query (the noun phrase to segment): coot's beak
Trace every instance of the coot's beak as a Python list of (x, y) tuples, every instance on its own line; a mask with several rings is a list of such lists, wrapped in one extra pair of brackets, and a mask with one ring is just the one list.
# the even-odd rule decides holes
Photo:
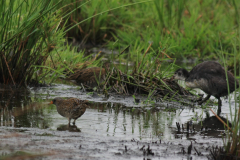
[(52, 100), (49, 104), (49, 105), (53, 104), (53, 102)]

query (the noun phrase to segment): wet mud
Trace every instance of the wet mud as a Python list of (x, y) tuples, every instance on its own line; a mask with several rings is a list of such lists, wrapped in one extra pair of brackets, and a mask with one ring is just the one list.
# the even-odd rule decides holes
[[(59, 84), (51, 86), (38, 88), (31, 88), (27, 91), (23, 90), (15, 90), (5, 88), (1, 90), (0, 115), (0, 159), (21, 159), (25, 158), (52, 159), (153, 159), (211, 159), (210, 150), (213, 147), (219, 147), (223, 145), (222, 139), (222, 135), (226, 134), (224, 127), (213, 115), (209, 110), (209, 107), (216, 111), (217, 107), (215, 103), (205, 104), (201, 106), (189, 102), (188, 105), (167, 100), (157, 101), (149, 99), (144, 95), (139, 95), (135, 97), (120, 95), (112, 95), (108, 97), (98, 93), (88, 92), (83, 92), (79, 87), (72, 85)], [(58, 114), (54, 105), (48, 105), (49, 101), (56, 97), (74, 97), (91, 101), (91, 102), (84, 115), (77, 120), (75, 125), (68, 125), (68, 120)], [(231, 122), (229, 103), (231, 103), (231, 112), (235, 112), (235, 102), (233, 97), (229, 99), (223, 99), (223, 104), (221, 116)], [(135, 99), (139, 99), (138, 104)]]

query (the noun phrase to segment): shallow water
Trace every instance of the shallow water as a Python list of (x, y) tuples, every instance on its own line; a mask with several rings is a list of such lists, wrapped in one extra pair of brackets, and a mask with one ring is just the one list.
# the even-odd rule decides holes
[[(21, 90), (1, 89), (0, 114), (0, 129), (1, 143), (0, 147), (2, 155), (8, 155), (22, 149), (27, 152), (45, 154), (51, 151), (51, 155), (44, 156), (44, 159), (67, 159), (70, 157), (74, 159), (114, 159), (126, 159), (137, 159), (147, 157), (151, 159), (188, 159), (191, 157), (195, 159), (206, 159), (209, 154), (209, 146), (222, 145), (221, 133), (225, 132), (221, 123), (217, 126), (218, 120), (212, 120), (213, 114), (206, 108), (184, 106), (175, 102), (160, 102), (154, 103), (155, 108), (152, 108), (150, 104), (135, 104), (132, 96), (125, 96), (113, 95), (106, 99), (103, 95), (94, 94), (81, 91), (79, 87), (71, 85), (58, 84), (50, 87), (34, 88), (30, 88), (29, 91)], [(68, 120), (58, 114), (54, 105), (48, 105), (51, 99), (56, 97), (74, 97), (82, 99), (86, 99), (92, 102), (85, 114), (76, 121), (76, 126), (68, 126)], [(229, 103), (227, 99), (223, 99), (222, 116), (230, 120), (230, 116)], [(191, 140), (198, 151), (203, 154), (200, 156), (196, 155), (196, 151), (192, 149), (192, 154), (188, 155), (181, 152), (184, 147), (186, 152)], [(141, 149), (145, 144), (145, 150), (149, 144), (155, 156), (145, 154)], [(184, 132), (177, 133), (176, 121), (184, 125)], [(186, 131), (186, 124), (189, 120), (193, 122), (189, 132)], [(232, 112), (234, 112), (234, 97), (229, 101), (232, 105)], [(171, 105), (177, 109), (170, 112)], [(139, 96), (142, 103), (146, 98)], [(216, 113), (217, 106), (211, 106)], [(201, 131), (201, 123), (205, 129)], [(205, 119), (208, 115), (212, 119)], [(61, 153), (63, 157), (56, 156)], [(5, 137), (11, 135), (8, 139)], [(208, 129), (205, 130), (206, 125)], [(194, 125), (195, 131), (193, 130)]]

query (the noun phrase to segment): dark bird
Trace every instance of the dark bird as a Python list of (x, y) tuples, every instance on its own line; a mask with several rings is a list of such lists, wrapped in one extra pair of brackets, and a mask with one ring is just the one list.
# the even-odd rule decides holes
[[(212, 95), (216, 98), (218, 99), (218, 113), (222, 112), (221, 111), (221, 107), (222, 103), (220, 97), (228, 95), (228, 87), (230, 93), (234, 91), (235, 89), (239, 87), (239, 83), (229, 71), (226, 73), (224, 68), (217, 62), (211, 61), (206, 61), (196, 65), (189, 73), (186, 69), (182, 68), (178, 69), (174, 74), (173, 78), (179, 80), (184, 80), (187, 87), (192, 88), (198, 88), (204, 91), (207, 95), (207, 97), (197, 103), (200, 105), (204, 102), (208, 100), (211, 96)], [(226, 79), (226, 75), (227, 73), (227, 77)], [(235, 86), (236, 83), (236, 88)]]
[(80, 100), (76, 98), (72, 98), (66, 99), (66, 100), (59, 97), (55, 97), (50, 103), (51, 104), (55, 104), (57, 108), (58, 113), (62, 116), (68, 118), (69, 122), (69, 126), (70, 124), (71, 119), (74, 119), (73, 124), (75, 124), (76, 119), (77, 119), (82, 116), (85, 112), (87, 107), (88, 107), (88, 101), (86, 100)]

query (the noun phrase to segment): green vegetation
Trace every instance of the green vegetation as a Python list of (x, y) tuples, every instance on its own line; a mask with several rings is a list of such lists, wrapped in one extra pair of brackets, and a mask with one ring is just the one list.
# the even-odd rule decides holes
[(59, 41), (63, 36), (63, 29), (59, 29), (59, 25), (61, 22), (61, 14), (56, 9), (57, 4), (51, 1), (47, 1), (41, 0), (42, 1), (20, 0), (12, 0), (8, 1), (0, 1), (0, 11), (1, 15), (0, 19), (2, 23), (0, 29), (0, 55), (0, 83), (8, 84), (12, 84), (16, 86), (23, 86), (29, 84), (32, 79), (33, 74), (37, 71), (36, 65), (43, 65), (46, 59)]
[[(240, 123), (240, 106), (239, 104), (240, 96), (237, 97), (238, 94), (240, 90), (240, 88), (236, 88), (236, 82), (235, 84), (235, 91), (233, 95), (233, 97), (229, 94), (228, 100), (229, 98), (229, 107), (230, 115), (227, 114), (227, 122), (223, 122), (225, 121), (211, 109), (210, 109), (220, 122), (222, 122), (225, 128), (226, 132), (227, 133), (222, 135), (224, 147), (223, 148), (215, 149), (211, 149), (211, 155), (213, 159), (217, 159), (221, 157), (221, 159), (225, 160), (226, 159), (239, 159), (240, 155), (239, 153), (240, 145), (239, 146), (240, 141), (239, 137)], [(232, 63), (233, 71), (235, 77), (240, 74), (239, 71), (237, 73), (237, 67), (239, 69), (239, 65), (238, 54), (239, 54), (237, 49), (236, 48), (237, 44), (239, 44), (236, 40), (232, 41), (233, 51), (232, 55), (233, 55)], [(226, 53), (222, 50), (220, 50), (218, 54), (223, 62), (225, 70), (225, 72), (227, 68), (227, 60), (229, 59), (229, 55), (223, 53)], [(234, 106), (232, 106), (231, 99), (234, 98), (235, 102)], [(228, 93), (230, 94), (230, 90), (228, 85)], [(220, 44), (220, 48), (222, 49), (222, 47)], [(230, 120), (231, 124), (228, 122)], [(227, 72), (226, 72), (226, 76), (227, 76)]]
[(173, 108), (169, 107), (171, 108), (166, 108), (162, 111), (168, 112), (172, 112), (176, 113), (177, 108)]
[[(86, 2), (80, 9), (73, 12), (69, 21), (67, 21), (73, 25), (78, 25), (69, 33), (69, 37), (74, 37), (79, 40), (83, 40), (84, 43), (89, 42), (96, 44), (102, 44), (104, 39), (110, 48), (119, 49), (130, 45), (130, 53), (133, 58), (136, 54), (144, 49), (146, 49), (150, 42), (152, 42), (151, 52), (162, 52), (176, 58), (185, 58), (192, 57), (205, 58), (207, 57), (218, 58), (216, 51), (220, 50), (220, 43), (222, 44), (222, 48), (227, 53), (231, 53), (233, 48), (232, 43), (232, 39), (239, 36), (238, 32), (239, 26), (239, 16), (238, 9), (240, 5), (240, 2), (235, 0), (212, 0), (208, 1), (204, 0), (194, 1), (183, 0), (175, 1), (171, 0), (167, 1), (160, 1), (156, 0), (148, 1), (134, 1), (130, 2), (125, 0), (121, 1), (112, 1), (91, 1), (77, 2), (82, 4)], [(74, 5), (69, 5), (69, 8), (79, 6), (77, 3)], [(72, 32), (77, 34), (73, 35)]]
[[(229, 96), (229, 103), (230, 119), (229, 119), (232, 124), (232, 128), (228, 121), (224, 124), (224, 122), (217, 116), (219, 120), (226, 126), (226, 131), (227, 135), (225, 136), (223, 136), (224, 150), (222, 152), (220, 149), (219, 154), (215, 155), (216, 158), (223, 155), (220, 154), (224, 154), (224, 158), (222, 159), (232, 159), (239, 158), (240, 156), (239, 152), (240, 146), (239, 132), (240, 128), (240, 106), (239, 104), (240, 96), (237, 97), (238, 93), (240, 92), (240, 88), (238, 88), (234, 94), (233, 97)], [(239, 68), (239, 63), (237, 66), (237, 62), (236, 59), (238, 56), (238, 55), (236, 47), (236, 41), (233, 46), (233, 56), (234, 54), (233, 64), (234, 68)], [(224, 66), (226, 69), (226, 58), (227, 58), (222, 52), (222, 58), (225, 63), (224, 62), (225, 66)], [(232, 105), (230, 101), (232, 97), (233, 98), (236, 100), (233, 108)], [(237, 69), (234, 69), (234, 73), (235, 77), (237, 73), (236, 70)], [(228, 93), (230, 90), (228, 86), (228, 88)], [(231, 109), (234, 108), (234, 110)], [(212, 155), (214, 155), (213, 152)], [(236, 83), (235, 86), (236, 88)]]
[[(128, 63), (133, 61), (136, 66), (142, 61), (144, 65), (137, 70), (145, 71), (147, 64), (158, 62), (157, 65), (153, 65), (151, 69), (162, 71), (161, 77), (166, 77), (173, 68), (173, 64), (163, 72), (160, 64), (167, 59), (174, 58), (198, 58), (202, 59), (213, 58), (218, 59), (220, 50), (225, 55), (227, 55), (233, 67), (233, 52), (239, 50), (239, 22), (240, 24), (238, 9), (240, 6), (240, 2), (235, 0), (212, 0), (208, 1), (204, 0), (195, 1), (183, 0), (175, 1), (171, 0), (167, 1), (150, 0), (140, 1), (129, 1), (125, 0), (121, 1), (114, 0), (98, 1), (72, 1), (68, 0), (62, 1), (57, 1), (53, 0), (48, 2), (42, 0), (38, 2), (33, 2), (29, 0), (10, 0), (6, 1), (2, 1), (0, 9), (1, 14), (0, 41), (0, 51), (1, 55), (0, 62), (0, 83), (22, 86), (30, 84), (33, 78), (38, 82), (43, 82), (47, 76), (50, 83), (55, 80), (59, 75), (72, 72), (78, 68), (91, 66), (95, 66), (100, 63), (95, 61), (91, 56), (87, 57), (83, 49), (78, 53), (76, 48), (64, 45), (66, 41), (78, 42), (78, 49), (83, 47), (88, 44), (95, 45), (99, 45), (121, 52), (125, 47), (127, 49), (124, 54), (118, 56), (110, 55), (111, 60), (117, 59), (121, 62)], [(147, 48), (148, 52), (146, 56), (143, 53)], [(125, 67), (125, 72), (129, 72), (129, 68)]]
[[(116, 67), (108, 72), (107, 79), (103, 86), (106, 96), (111, 89), (120, 94), (133, 94), (137, 91), (149, 97), (144, 103), (152, 103), (151, 99), (157, 92), (159, 100), (174, 97), (180, 102), (183, 97), (177, 97), (178, 94), (185, 95), (190, 92), (183, 90), (179, 93), (178, 85), (165, 78), (169, 78), (175, 68), (175, 59), (217, 59), (224, 64), (225, 69), (229, 65), (235, 76), (240, 74), (239, 66), (240, 28), (240, 17), (239, 13), (240, 1), (236, 0), (200, 0), (196, 1), (186, 0), (130, 0), (106, 0), (102, 1), (92, 0), (75, 1), (71, 0), (41, 0), (37, 1), (27, 0), (6, 0), (0, 2), (0, 83), (13, 85), (17, 87), (47, 82), (53, 82), (60, 77), (64, 78), (77, 70), (93, 66), (102, 66), (100, 52), (94, 56), (85, 52), (84, 47), (88, 45), (107, 48), (114, 51), (119, 51), (117, 55), (112, 53), (109, 57), (111, 62), (116, 61), (127, 64), (120, 68), (112, 63), (110, 68)], [(232, 129), (224, 140), (225, 152), (229, 155), (237, 155), (240, 147), (239, 140), (240, 119), (239, 104), (236, 103), (234, 112), (230, 108)], [(169, 108), (164, 111), (174, 112), (177, 110)], [(129, 63), (135, 63), (130, 68)], [(166, 67), (162, 62), (167, 62)], [(97, 81), (99, 87), (101, 81)]]

